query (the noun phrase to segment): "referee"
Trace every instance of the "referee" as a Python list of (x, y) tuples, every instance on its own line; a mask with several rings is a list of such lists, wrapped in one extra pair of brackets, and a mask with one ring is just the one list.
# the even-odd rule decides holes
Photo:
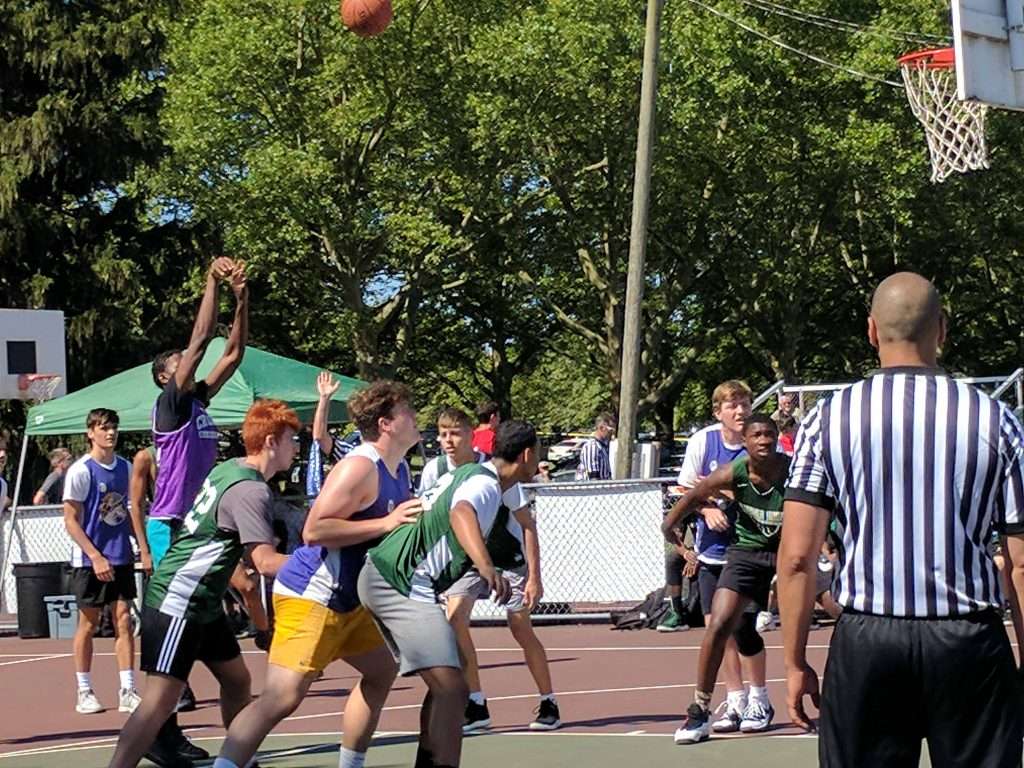
[(596, 418), (594, 436), (587, 440), (582, 447), (576, 474), (576, 480), (609, 480), (612, 476), (610, 461), (610, 442), (615, 430), (615, 420), (610, 414), (602, 413)]
[(834, 594), (843, 611), (832, 639), (821, 698), (819, 757), (824, 768), (918, 767), (922, 740), (927, 740), (933, 767), (1021, 766), (1022, 712), (1014, 657), (998, 610), (1002, 602), (999, 575), (986, 546), (994, 531), (1003, 537), (1014, 585), (1009, 596), (1017, 637), (1024, 637), (1019, 606), (1024, 590), (1024, 439), (1020, 423), (1005, 405), (949, 377), (935, 362), (947, 332), (938, 294), (931, 282), (913, 273), (898, 273), (881, 282), (874, 295), (868, 322), (868, 340), (878, 351), (881, 369), (819, 404), (801, 424), (787, 487), (778, 574), (790, 717), (797, 726), (812, 728), (802, 704), (807, 694), (818, 704), (818, 680), (805, 655), (818, 555), (829, 522), (833, 520), (841, 543)]

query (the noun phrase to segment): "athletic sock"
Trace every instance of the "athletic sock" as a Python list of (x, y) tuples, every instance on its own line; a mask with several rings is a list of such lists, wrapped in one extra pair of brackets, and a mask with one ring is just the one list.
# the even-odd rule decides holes
[(134, 669), (119, 670), (120, 684), (120, 688), (123, 690), (134, 690), (135, 686)]
[(675, 595), (670, 597), (671, 606), (673, 611), (677, 616), (682, 617), (684, 612), (683, 604), (681, 595)]
[(339, 756), (339, 768), (363, 768), (366, 756), (366, 752), (358, 752), (341, 746)]
[(221, 757), (217, 757), (213, 763), (212, 768), (239, 768), (239, 766), (233, 762), (225, 758)]
[(78, 691), (87, 691), (92, 689), (91, 682), (91, 674), (88, 672), (76, 672), (77, 685)]
[(486, 700), (484, 696), (481, 691), (474, 691), (469, 693), (469, 700), (476, 704), (481, 706), (485, 704)]
[(695, 689), (694, 698), (695, 702), (703, 709), (706, 711), (710, 710), (710, 705), (712, 698), (712, 694), (709, 692), (700, 691)]
[(727, 692), (727, 700), (731, 708), (734, 710), (742, 712), (746, 707), (748, 695), (745, 688)]
[(414, 768), (434, 768), (432, 753), (421, 746), (418, 745)]
[(549, 700), (553, 703), (557, 703), (556, 695), (553, 692), (549, 694), (544, 694), (539, 697), (541, 701)]
[(749, 698), (752, 700), (757, 700), (762, 702), (766, 702), (769, 700), (767, 687), (763, 687), (751, 686), (749, 692)]

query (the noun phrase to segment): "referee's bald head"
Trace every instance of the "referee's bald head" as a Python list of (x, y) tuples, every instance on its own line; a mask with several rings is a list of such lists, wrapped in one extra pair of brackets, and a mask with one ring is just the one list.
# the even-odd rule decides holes
[(914, 344), (929, 341), (942, 333), (942, 307), (938, 292), (931, 282), (920, 275), (910, 272), (901, 272), (892, 275), (881, 282), (874, 292), (870, 311), (880, 344)]

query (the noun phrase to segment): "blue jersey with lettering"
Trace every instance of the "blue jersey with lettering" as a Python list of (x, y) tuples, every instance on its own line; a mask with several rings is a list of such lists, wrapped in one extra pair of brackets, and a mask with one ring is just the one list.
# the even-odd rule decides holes
[[(274, 594), (311, 600), (338, 612), (351, 611), (360, 605), (356, 590), (356, 582), (368, 549), (379, 543), (380, 538), (341, 548), (329, 548), (317, 545), (304, 545), (296, 550), (276, 576)], [(352, 515), (349, 519), (354, 521), (380, 518), (386, 516), (398, 505), (411, 498), (411, 486), (408, 466), (403, 460), (396, 475), (392, 475), (374, 446), (365, 442), (347, 454), (343, 461), (360, 456), (368, 458), (376, 464), (379, 482), (377, 499), (368, 507)]]

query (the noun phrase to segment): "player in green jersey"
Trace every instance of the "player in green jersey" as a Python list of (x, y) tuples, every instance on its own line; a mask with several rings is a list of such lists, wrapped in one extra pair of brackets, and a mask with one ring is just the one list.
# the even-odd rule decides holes
[[(711, 731), (709, 705), (727, 641), (733, 635), (740, 655), (753, 660), (750, 697), (738, 728), (745, 733), (767, 730), (774, 715), (766, 690), (764, 644), (753, 625), (754, 616), (745, 610), (752, 600), (764, 607), (776, 568), (776, 555), (781, 527), (784, 486), (789, 470), (789, 457), (777, 451), (778, 427), (765, 414), (753, 414), (744, 422), (743, 435), (747, 456), (718, 469), (681, 497), (665, 518), (662, 529), (667, 539), (675, 544), (679, 538), (678, 525), (691, 513), (700, 512), (709, 526), (716, 530), (728, 528), (727, 511), (735, 515), (733, 540), (726, 553), (726, 560), (711, 607), (711, 615), (699, 656), (695, 703), (688, 708), (685, 722), (675, 733), (676, 744), (691, 744), (707, 739)], [(726, 511), (713, 507), (703, 507), (707, 501), (729, 494), (733, 500)]]
[(273, 502), (267, 480), (290, 467), (297, 451), (296, 434), (301, 425), (295, 412), (281, 401), (260, 400), (249, 409), (242, 428), (247, 457), (223, 462), (210, 471), (166, 554), (152, 574), (143, 607), (141, 667), (148, 675), (142, 703), (123, 728), (110, 768), (134, 768), (143, 755), (164, 768), (191, 765), (191, 761), (162, 747), (154, 738), (173, 711), (195, 661), (202, 661), (220, 682), (222, 715), (225, 728), (250, 700), (250, 677), (224, 613), (223, 598), (236, 566), (244, 556), (263, 574), (273, 576), (288, 558), (276, 552), (271, 520)]
[(502, 505), (503, 494), (536, 475), (538, 450), (535, 428), (520, 420), (500, 424), (492, 461), (483, 464), (467, 463), (439, 479), (438, 485), (422, 497), (423, 509), (416, 522), (396, 529), (371, 551), (358, 580), (358, 596), (374, 617), (399, 664), (400, 675), (418, 674), (429, 688), (421, 710), (421, 726), (417, 767), (450, 768), (459, 765), (464, 710), (469, 692), (461, 670), (456, 636), (437, 598), (474, 566), (499, 604), (507, 602), (511, 591), (509, 583), (494, 565), (497, 543), (489, 534), (507, 524), (508, 509)]

